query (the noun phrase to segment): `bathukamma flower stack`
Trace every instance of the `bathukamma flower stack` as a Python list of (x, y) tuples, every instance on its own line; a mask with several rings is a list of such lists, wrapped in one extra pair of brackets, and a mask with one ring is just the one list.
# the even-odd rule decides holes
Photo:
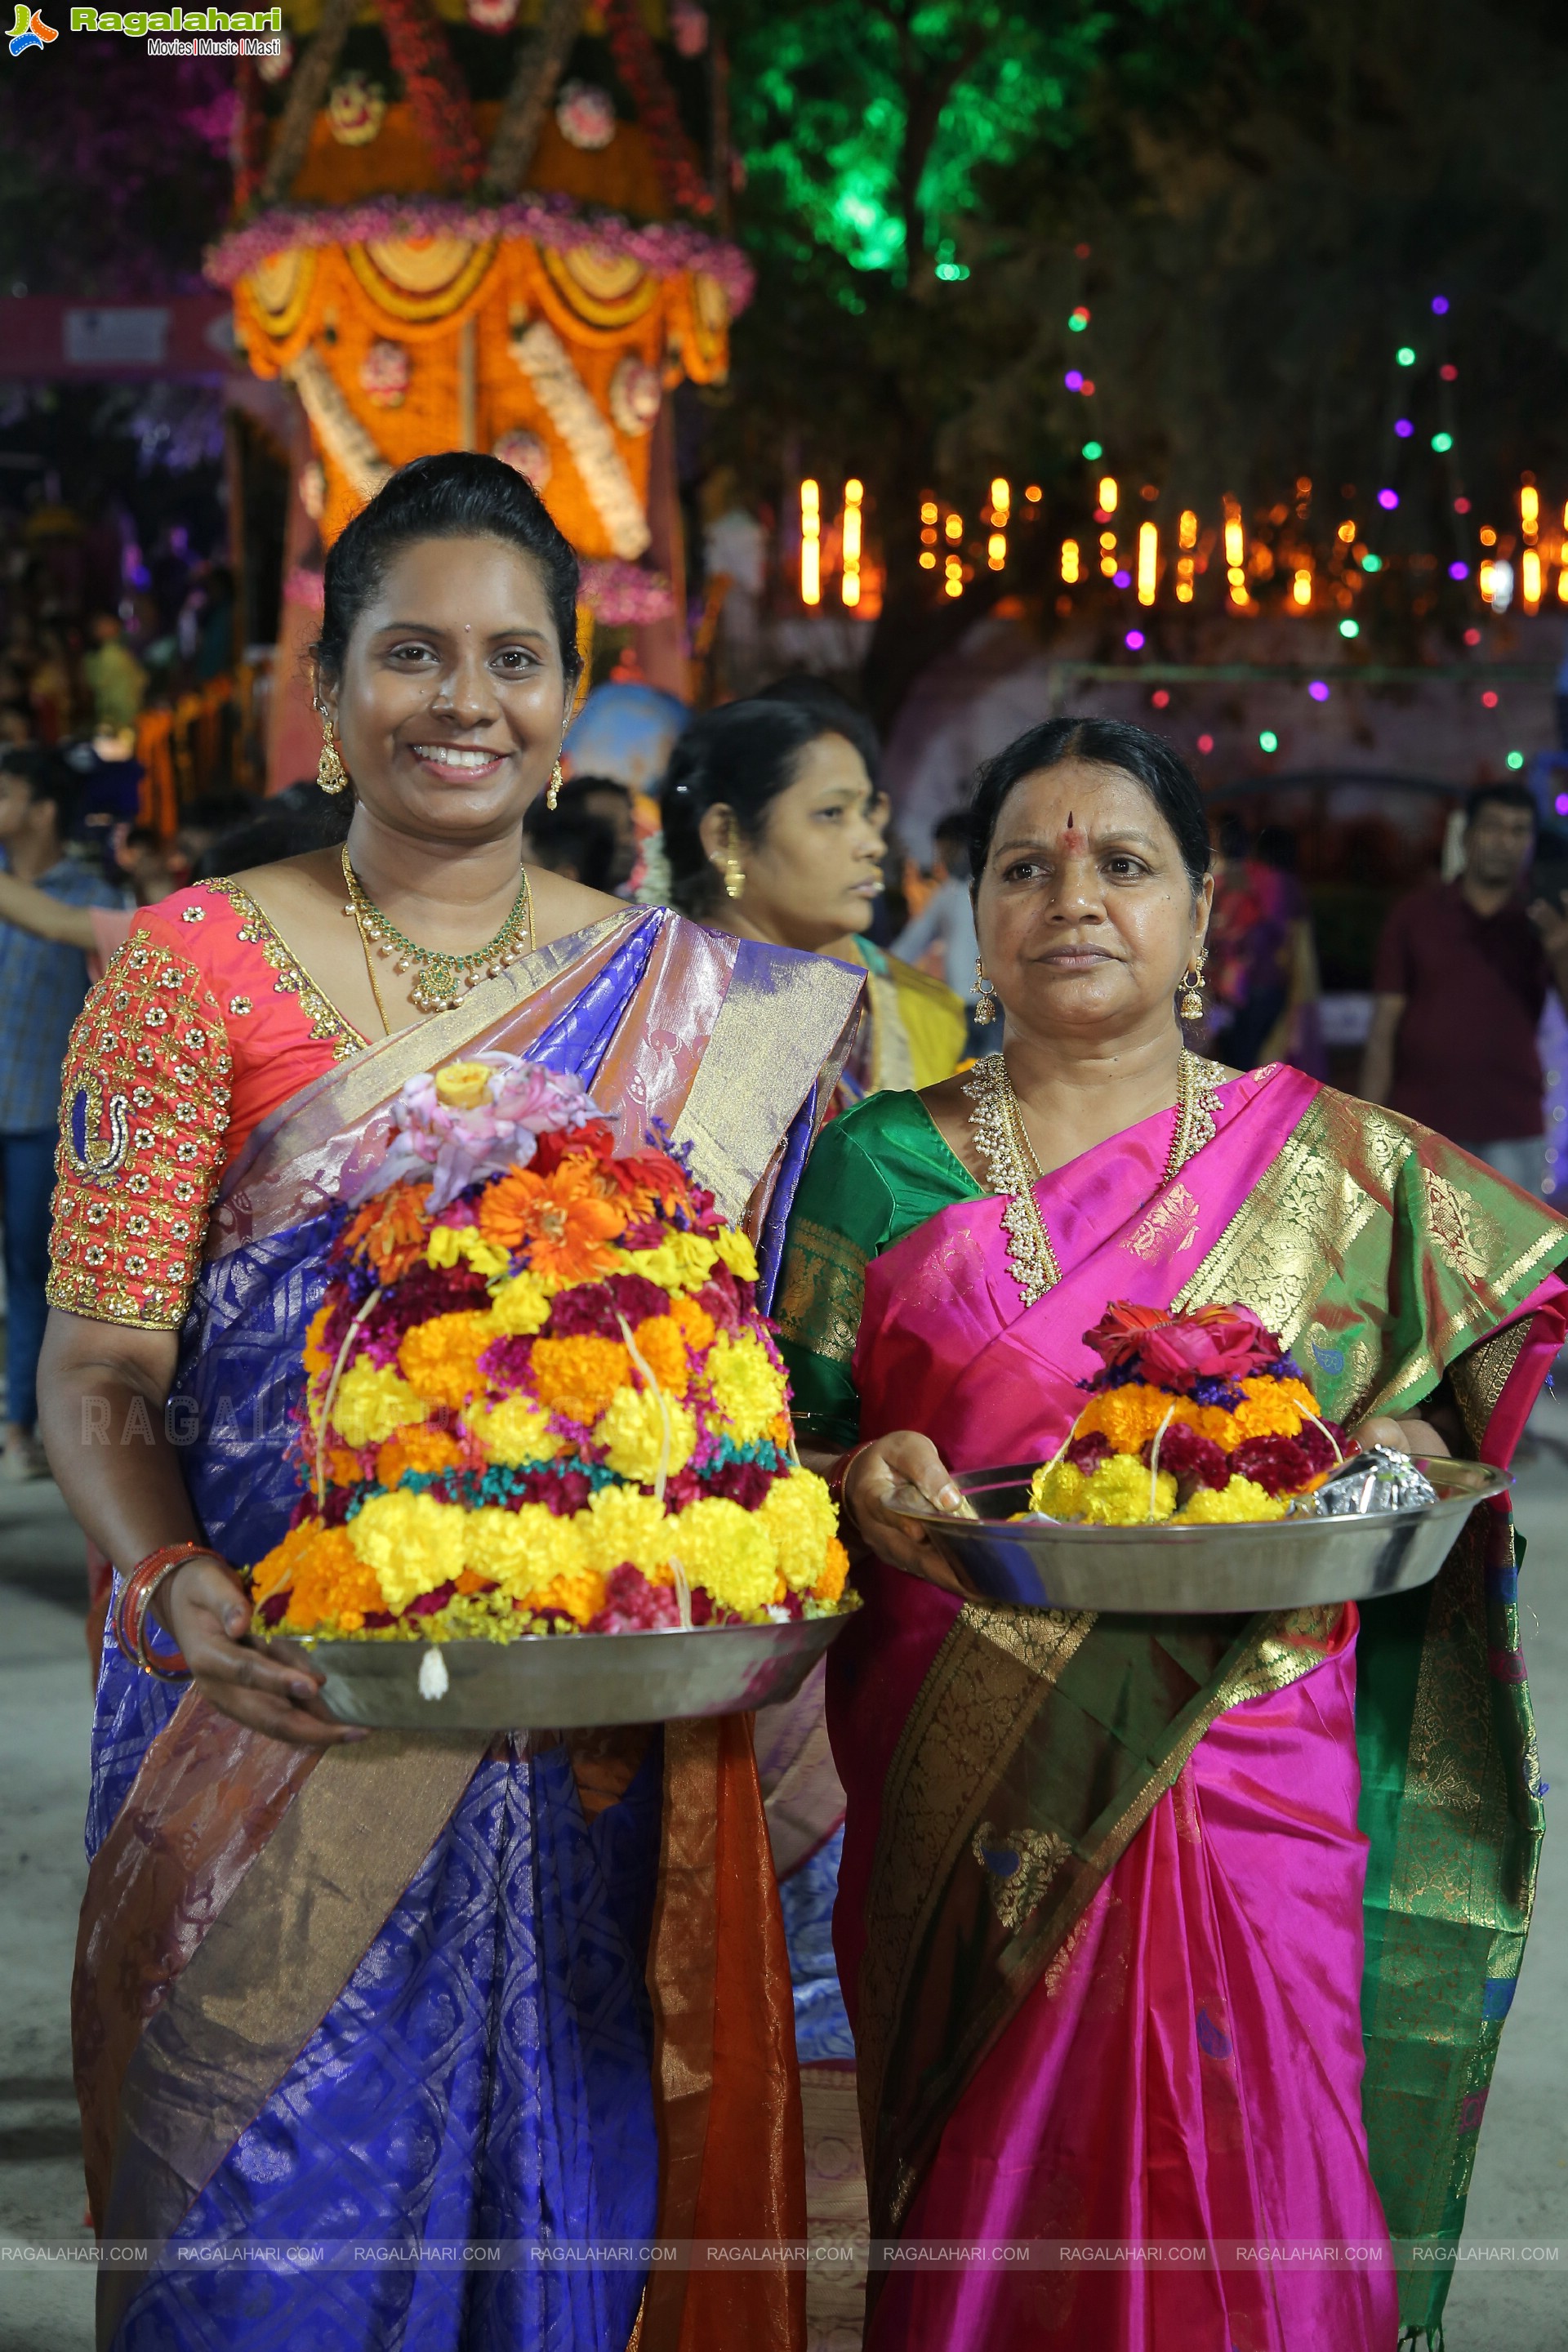
[(1245, 1305), (1215, 1306), (1178, 1313), (1120, 1302), (1083, 1339), (1102, 1359), (1103, 1369), (1083, 1384), (1089, 1397), (1058, 1454), (1034, 1475), (1031, 1507), (1054, 1519), (1110, 1526), (1223, 1524), (1282, 1518), (1353, 1447), (1341, 1428), (1318, 1417), (1315, 1398), (1279, 1339)]
[(664, 1136), (619, 1152), (611, 1126), (574, 1081), (519, 1058), (490, 1055), (450, 1066), (404, 1088), (390, 1150), (343, 1211), (331, 1254), (331, 1283), (305, 1344), (306, 1392), (294, 1439), (303, 1492), (289, 1530), (251, 1576), (258, 1630), (384, 1639), (489, 1638), (774, 1621), (838, 1610), (847, 1565), (826, 1484), (795, 1460), (784, 1371), (756, 1293), (758, 1268), (750, 1239), (726, 1223)]

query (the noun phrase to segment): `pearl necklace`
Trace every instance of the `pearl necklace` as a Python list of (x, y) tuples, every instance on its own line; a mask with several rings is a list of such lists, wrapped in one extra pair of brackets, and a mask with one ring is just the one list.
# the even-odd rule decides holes
[[(973, 1106), (970, 1115), (971, 1130), (992, 1192), (1008, 1196), (1003, 1222), (1008, 1238), (1007, 1261), (1026, 1305), (1031, 1305), (1060, 1280), (1060, 1271), (1034, 1190), (1043, 1175), (1028, 1136), (1002, 1052), (981, 1057), (963, 1082), (963, 1091)], [(1178, 1068), (1176, 1120), (1162, 1185), (1167, 1185), (1197, 1151), (1213, 1139), (1215, 1130), (1214, 1091), (1219, 1082), (1219, 1066), (1183, 1050)]]
[(345, 844), (342, 853), (342, 870), (349, 895), (342, 912), (356, 921), (368, 957), (373, 946), (382, 958), (395, 957), (394, 972), (414, 971), (408, 992), (411, 1003), (423, 1013), (457, 1009), (465, 992), (512, 964), (533, 947), (533, 924), (527, 871), (523, 869), (517, 896), (505, 923), (487, 946), (462, 955), (423, 949), (396, 929), (369, 898), (353, 870)]

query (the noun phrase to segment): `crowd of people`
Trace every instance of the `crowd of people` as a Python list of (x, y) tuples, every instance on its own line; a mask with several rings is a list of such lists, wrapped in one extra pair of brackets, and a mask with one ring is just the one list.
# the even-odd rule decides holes
[[(894, 1505), (900, 1487), (955, 1508), (954, 1474), (1049, 1454), (1095, 1361), (1082, 1336), (1117, 1298), (1149, 1315), (1251, 1295), (1310, 1371), (1323, 1415), (1369, 1444), (1505, 1462), (1568, 1327), (1568, 1230), (1542, 1202), (1540, 1016), (1549, 986), (1568, 992), (1568, 912), (1530, 887), (1533, 805), (1512, 785), (1471, 795), (1462, 876), (1401, 902), (1382, 940), (1362, 1100), (1326, 1087), (1310, 907), (1283, 841), (1211, 823), (1193, 775), (1160, 737), (1109, 719), (1052, 719), (999, 751), (936, 830), (932, 872), (905, 877), (869, 723), (829, 686), (793, 677), (689, 720), (657, 797), (559, 763), (578, 680), (574, 559), (526, 481), (492, 459), (452, 455), (395, 474), (332, 547), (317, 659), (321, 772), (268, 801), (191, 803), (170, 841), (107, 814), (45, 741), (0, 748), (0, 1142), (7, 1297), (6, 1475), (55, 1475), (108, 1580), (78, 2011), (91, 2205), (100, 2232), (163, 2244), (802, 2234), (815, 2206), (799, 2128), (858, 2075), (868, 2229), (877, 2240), (1443, 2241), (1456, 2232), (1495, 2034), (1489, 1987), (1519, 1968), (1540, 1828), (1522, 1663), (1487, 1717), (1437, 1734), (1450, 1697), (1512, 1641), (1507, 1609), (1349, 1603), (1254, 1622), (1044, 1618), (978, 1609)], [(544, 1051), (612, 1113), (673, 1125), (710, 1069), (690, 1166), (755, 1236), (795, 1400), (795, 1444), (837, 1502), (862, 1607), (798, 1696), (739, 1747), (708, 1726), (367, 1747), (324, 1706), (313, 1668), (252, 1647), (247, 1572), (289, 1524), (280, 1431), (339, 1225), (334, 1191), (405, 1083), (424, 1072), (432, 960), (475, 975), (441, 1034), (447, 1061)], [(1052, 2273), (910, 2263), (870, 2278), (865, 2338), (876, 2352), (1309, 2343), (1373, 2352), (1439, 2328), (1446, 2269), (1439, 2254), (1401, 2286), (1387, 2265)], [(333, 2273), (331, 2342), (344, 2346), (801, 2347), (799, 2273), (366, 2267)], [(269, 2272), (264, 2312), (243, 2263), (147, 2260), (103, 2273), (105, 2344), (315, 2342), (322, 2279), (309, 2263)], [(124, 719), (135, 660), (109, 631), (91, 659), (96, 720)], [(1466, 1538), (1446, 1574), (1476, 1597), (1510, 1551), (1506, 1515)], [(1405, 1832), (1418, 1813), (1444, 1856), (1413, 1902)], [(652, 1953), (679, 1906), (680, 1981), (661, 1981)], [(1441, 1809), (1457, 1775), (1499, 1800)]]

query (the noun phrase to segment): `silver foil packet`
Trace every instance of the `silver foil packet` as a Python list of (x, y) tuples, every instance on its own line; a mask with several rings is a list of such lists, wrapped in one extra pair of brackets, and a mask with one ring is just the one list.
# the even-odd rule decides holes
[(1359, 1515), (1397, 1510), (1436, 1504), (1436, 1489), (1406, 1454), (1378, 1445), (1350, 1457), (1328, 1473), (1314, 1496), (1318, 1514), (1329, 1516)]

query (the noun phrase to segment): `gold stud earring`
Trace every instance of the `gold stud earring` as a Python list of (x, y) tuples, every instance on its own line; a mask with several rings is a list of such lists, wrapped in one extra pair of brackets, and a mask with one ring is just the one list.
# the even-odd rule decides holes
[(732, 852), (726, 855), (722, 866), (723, 887), (730, 900), (737, 900), (743, 895), (746, 879), (744, 870)]
[(993, 984), (984, 973), (982, 959), (977, 955), (975, 968), (976, 995), (973, 1018), (976, 1026), (989, 1026), (996, 1017), (997, 1000)]
[(564, 781), (562, 761), (558, 756), (554, 762), (547, 788), (545, 798), (547, 809), (552, 813), (556, 810), (561, 790)]
[(1205, 1008), (1202, 992), (1207, 950), (1199, 950), (1194, 966), (1188, 966), (1179, 984), (1184, 992), (1178, 1007), (1179, 1018), (1185, 1022), (1195, 1022), (1203, 1018)]
[(329, 794), (341, 793), (351, 781), (341, 757), (331, 716), (323, 710), (321, 714), (323, 736), (317, 773), (317, 783), (322, 792)]

